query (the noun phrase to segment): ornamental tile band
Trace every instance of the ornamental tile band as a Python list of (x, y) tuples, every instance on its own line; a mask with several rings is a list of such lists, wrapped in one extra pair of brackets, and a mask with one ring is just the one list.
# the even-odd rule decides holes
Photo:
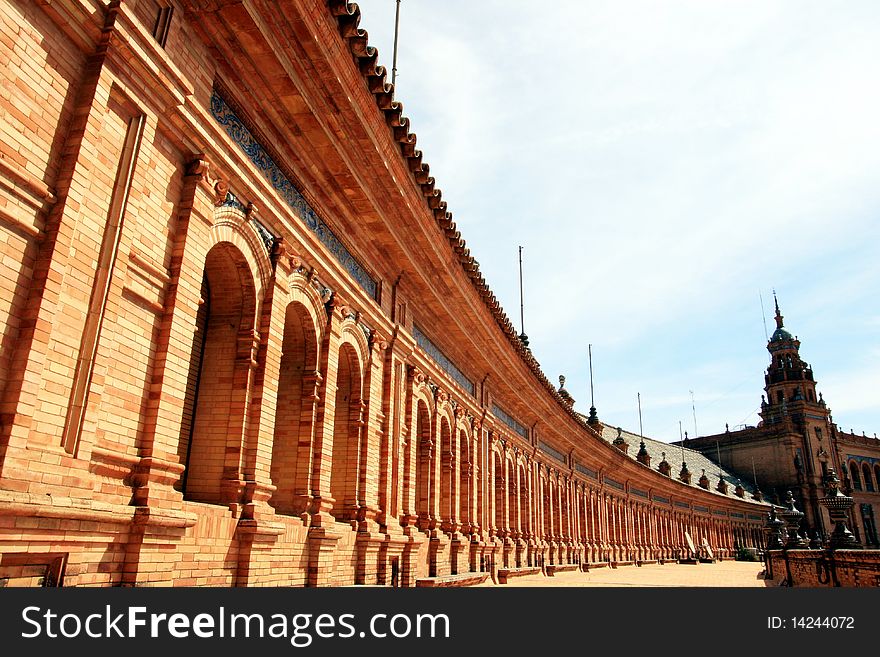
[(366, 292), (375, 300), (377, 292), (377, 283), (367, 272), (317, 214), (299, 191), (284, 174), (275, 162), (226, 102), (215, 90), (211, 98), (211, 112), (216, 121), (224, 127), (227, 134), (243, 151), (292, 210), (297, 217), (313, 232), (334, 257)]
[(575, 465), (577, 471), (594, 479), (598, 479), (598, 472), (588, 467), (579, 463)]
[[(529, 438), (529, 430), (497, 405), (493, 404), (492, 412), (495, 417), (499, 419), (521, 436), (528, 441)], [(564, 461), (564, 457), (560, 460)]]
[(619, 490), (625, 490), (625, 487), (623, 483), (619, 482), (608, 477), (605, 476), (604, 483), (610, 486)]
[(472, 395), (475, 395), (475, 384), (459, 369), (452, 362), (415, 324), (413, 327), (413, 335), (418, 346), (433, 360), (455, 381), (464, 389)]
[(543, 441), (539, 441), (538, 446), (541, 451), (549, 455), (555, 459), (563, 463), (567, 462), (566, 456)]

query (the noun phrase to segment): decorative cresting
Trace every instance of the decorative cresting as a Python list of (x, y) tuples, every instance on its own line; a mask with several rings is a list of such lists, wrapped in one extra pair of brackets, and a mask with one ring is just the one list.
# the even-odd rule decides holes
[(847, 515), (854, 503), (854, 499), (840, 492), (840, 482), (834, 470), (830, 469), (825, 479), (825, 497), (817, 501), (828, 510), (831, 520), (835, 525), (834, 530), (828, 540), (828, 548), (833, 549), (857, 549), (861, 546), (846, 525)]
[(804, 516), (803, 512), (796, 508), (794, 498), (792, 493), (789, 489), (786, 494), (785, 507), (779, 514), (785, 522), (787, 530), (787, 539), (785, 545), (786, 548), (806, 548), (809, 543), (798, 534), (800, 523)]
[(475, 384), (420, 330), (415, 324), (413, 327), (413, 336), (418, 346), (448, 374), (452, 379), (473, 396), (475, 393)]
[(345, 269), (372, 298), (377, 298), (377, 283), (351, 254), (326, 224), (321, 219), (306, 200), (222, 97), (214, 90), (211, 97), (211, 111), (213, 116), (224, 129), (229, 136), (242, 150), (305, 225), (310, 229)]

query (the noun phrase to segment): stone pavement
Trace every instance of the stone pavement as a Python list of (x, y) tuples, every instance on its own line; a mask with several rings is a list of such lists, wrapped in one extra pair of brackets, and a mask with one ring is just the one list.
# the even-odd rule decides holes
[(538, 575), (516, 578), (506, 586), (545, 587), (559, 586), (568, 587), (763, 587), (773, 584), (764, 581), (762, 574), (764, 568), (763, 563), (757, 562), (724, 561), (712, 564), (702, 563), (694, 565), (670, 564), (661, 565), (653, 564), (642, 566), (624, 566), (614, 569), (606, 567), (592, 570), (586, 573), (576, 572), (561, 573), (551, 577)]

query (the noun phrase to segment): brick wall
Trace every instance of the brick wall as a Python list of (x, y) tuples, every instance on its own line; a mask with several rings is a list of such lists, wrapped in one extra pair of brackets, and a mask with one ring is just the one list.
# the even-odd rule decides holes
[(792, 550), (785, 553), (778, 551), (771, 552), (773, 580), (779, 584), (800, 587), (842, 586), (847, 587), (880, 587), (880, 550), (840, 550), (831, 552), (823, 550)]

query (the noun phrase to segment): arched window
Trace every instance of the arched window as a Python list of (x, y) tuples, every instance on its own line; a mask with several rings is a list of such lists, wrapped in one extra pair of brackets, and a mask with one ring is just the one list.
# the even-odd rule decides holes
[(306, 512), (308, 505), (310, 467), (315, 407), (315, 396), (317, 360), (317, 342), (314, 323), (305, 307), (295, 301), (288, 306), (286, 313), (279, 375), (271, 469), (272, 483), (277, 487), (270, 502), (279, 513), (296, 514)]
[(241, 452), (253, 343), (245, 336), (254, 335), (255, 307), (256, 296), (249, 267), (242, 253), (229, 242), (220, 242), (209, 251), (205, 264), (201, 303), (196, 320), (195, 336), (192, 345), (191, 362), (178, 452), (186, 466), (181, 483), (185, 499), (222, 504), (222, 482), (238, 465)]
[(452, 441), (452, 431), (447, 417), (440, 417), (440, 478), (440, 517), (444, 531), (451, 531), (455, 518), (454, 493), (456, 469), (455, 458)]
[(853, 488), (858, 491), (862, 490), (861, 480), (858, 467), (855, 462), (850, 462), (849, 466), (851, 481)]
[(862, 463), (862, 472), (864, 479), (864, 483), (866, 491), (870, 492), (874, 492), (875, 490), (873, 479), (870, 467), (867, 463)]
[(466, 535), (472, 532), (472, 510), (471, 483), (473, 475), (473, 465), (471, 461), (469, 446), (469, 438), (467, 432), (463, 429), (459, 431), (459, 520), (462, 525), (462, 530)]
[(434, 449), (431, 428), (431, 419), (428, 407), (424, 400), (420, 399), (417, 404), (416, 421), (416, 491), (415, 506), (419, 527), (426, 530), (432, 517), (430, 484), (433, 470), (432, 465)]
[(350, 344), (344, 343), (340, 349), (337, 375), (331, 471), (330, 492), (335, 501), (331, 512), (338, 521), (347, 521), (356, 517), (359, 504), (358, 489), (359, 466), (361, 459), (361, 429), (363, 422), (363, 413), (361, 393), (361, 369), (356, 352)]

